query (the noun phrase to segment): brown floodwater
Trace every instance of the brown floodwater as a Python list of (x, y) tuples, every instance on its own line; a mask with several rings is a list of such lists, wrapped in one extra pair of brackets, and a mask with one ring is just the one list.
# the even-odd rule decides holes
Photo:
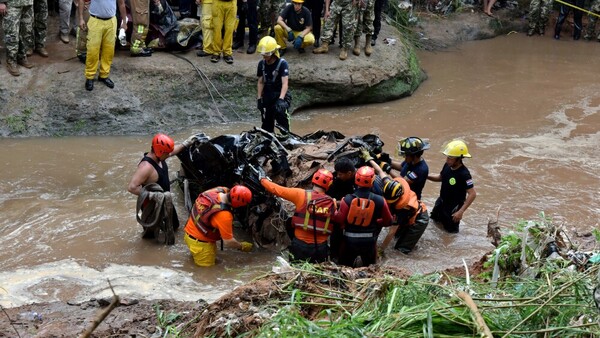
[[(413, 254), (404, 256), (388, 250), (384, 263), (403, 267), (422, 273), (475, 261), (492, 248), (485, 236), (488, 221), (500, 207), (499, 223), (506, 231), (519, 220), (537, 220), (540, 211), (579, 233), (588, 232), (599, 225), (600, 165), (600, 82), (598, 78), (600, 44), (512, 34), (491, 40), (465, 43), (453, 49), (437, 53), (419, 52), (422, 67), (429, 77), (410, 98), (381, 104), (306, 110), (293, 116), (293, 132), (304, 134), (318, 129), (339, 131), (348, 136), (372, 133), (380, 135), (385, 143), (384, 150), (393, 154), (398, 139), (403, 136), (419, 136), (430, 140), (433, 148), (425, 153), (431, 172), (439, 172), (445, 160), (440, 151), (444, 142), (454, 138), (466, 140), (473, 158), (465, 162), (473, 175), (478, 197), (465, 214), (459, 235), (448, 235), (431, 223)], [(106, 279), (110, 280), (118, 293), (127, 297), (162, 298), (183, 300), (214, 299), (236, 286), (270, 271), (279, 253), (265, 250), (249, 254), (227, 250), (218, 253), (219, 263), (213, 268), (195, 268), (179, 231), (175, 246), (165, 247), (140, 238), (141, 229), (134, 217), (136, 198), (125, 190), (142, 152), (148, 151), (151, 135), (130, 137), (85, 137), (0, 139), (0, 155), (4, 160), (0, 184), (0, 305), (7, 307), (52, 300), (75, 301), (111, 295)], [(204, 132), (211, 136), (252, 129), (252, 122), (225, 125), (191, 126), (186, 132), (173, 135), (176, 140), (183, 140), (193, 133)], [(422, 197), (430, 210), (439, 190), (439, 183), (427, 182)], [(180, 191), (174, 188), (181, 222), (186, 219)], [(175, 157), (169, 160), (172, 177), (179, 166)]]

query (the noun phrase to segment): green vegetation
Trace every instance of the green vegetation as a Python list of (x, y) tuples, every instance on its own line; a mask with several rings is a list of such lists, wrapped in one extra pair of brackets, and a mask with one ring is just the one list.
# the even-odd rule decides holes
[(28, 127), (28, 122), (33, 112), (30, 108), (26, 108), (19, 114), (15, 115), (11, 115), (4, 118), (4, 121), (11, 133), (21, 134), (27, 131)]
[[(513, 337), (600, 337), (599, 312), (591, 292), (598, 283), (600, 264), (591, 264), (585, 257), (590, 258), (589, 253), (578, 253), (585, 259), (572, 260), (566, 251), (574, 249), (561, 227), (553, 224), (542, 212), (538, 221), (520, 221), (513, 232), (504, 237), (485, 265), (491, 269), (497, 261), (498, 276), (491, 279), (488, 271), (472, 279), (468, 270), (464, 277), (442, 272), (406, 278), (399, 278), (387, 274), (363, 280), (352, 278), (342, 271), (333, 272), (331, 267), (306, 265), (293, 268), (292, 279), (279, 286), (285, 298), (277, 300), (271, 299), (263, 308), (272, 308), (282, 305), (265, 324), (254, 330), (240, 335), (246, 337), (470, 337), (478, 336)], [(593, 231), (596, 238), (600, 237), (600, 231)]]

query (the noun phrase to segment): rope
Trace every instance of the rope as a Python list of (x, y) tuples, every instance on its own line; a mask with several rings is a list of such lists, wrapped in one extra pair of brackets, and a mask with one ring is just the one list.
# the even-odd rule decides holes
[(568, 6), (586, 13), (590, 15), (596, 16), (596, 17), (600, 18), (600, 14), (595, 13), (588, 10), (584, 9), (572, 4), (566, 2), (561, 0), (554, 0), (563, 5), (564, 5)]
[(213, 91), (217, 93), (220, 98), (227, 103), (227, 104), (231, 109), (232, 112), (236, 115), (239, 120), (241, 120), (241, 116), (237, 112), (235, 108), (230, 101), (225, 98), (218, 90), (207, 75), (193, 63), (187, 58), (175, 53), (170, 52), (170, 54), (189, 63), (196, 71), (202, 80), (208, 92), (211, 97), (212, 101), (219, 116), (222, 120), (222, 122), (227, 122), (227, 120), (224, 116), (219, 110), (214, 96), (213, 95)]

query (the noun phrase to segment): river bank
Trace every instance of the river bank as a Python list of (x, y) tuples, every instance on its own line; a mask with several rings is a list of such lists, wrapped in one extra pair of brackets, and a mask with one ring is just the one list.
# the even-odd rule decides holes
[[(66, 45), (52, 34), (48, 39), (49, 59), (34, 55), (30, 60), (37, 66), (18, 77), (10, 76), (4, 67), (0, 67), (0, 75), (4, 80), (0, 85), (0, 137), (17, 137), (93, 135), (121, 135), (152, 134), (158, 130), (173, 133), (193, 126), (255, 120), (256, 65), (260, 57), (256, 54), (234, 53), (235, 62), (232, 66), (224, 63), (212, 64), (208, 59), (196, 57), (194, 50), (176, 54), (157, 52), (150, 58), (130, 58), (127, 50), (118, 50), (113, 64), (111, 76), (117, 86), (112, 90), (98, 84), (92, 93), (84, 89), (83, 65), (74, 57), (73, 43)], [(294, 110), (322, 105), (351, 104), (384, 102), (411, 95), (426, 77), (420, 66), (413, 47), (395, 28), (384, 23), (380, 39), (371, 58), (351, 56), (344, 62), (338, 60), (339, 48), (336, 44), (327, 55), (288, 53), (285, 57), (291, 65), (290, 86), (294, 97), (292, 106)], [(416, 31), (420, 48), (437, 51), (462, 41), (490, 38), (497, 35), (524, 29), (524, 22), (516, 11), (500, 10), (496, 19), (479, 12), (456, 13), (443, 18), (425, 13), (419, 16)], [(50, 17), (50, 31), (57, 29), (57, 17)], [(395, 44), (382, 43), (386, 37), (395, 40)]]

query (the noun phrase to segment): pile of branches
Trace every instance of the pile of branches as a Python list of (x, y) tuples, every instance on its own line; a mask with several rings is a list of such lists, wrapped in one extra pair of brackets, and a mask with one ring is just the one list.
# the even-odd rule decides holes
[[(514, 264), (499, 266), (501, 276), (492, 282), (489, 277), (490, 271), (471, 277), (468, 268), (461, 275), (452, 275), (446, 272), (410, 276), (404, 271), (391, 268), (375, 267), (356, 269), (338, 267), (332, 264), (291, 266), (278, 267), (276, 271), (232, 292), (211, 305), (201, 316), (195, 336), (284, 337), (306, 336), (323, 337), (341, 336), (348, 337), (494, 337), (597, 337), (600, 330), (600, 301), (598, 252), (581, 253), (564, 242), (548, 242), (547, 238), (562, 231), (544, 217), (541, 221), (527, 221), (528, 229), (516, 227), (521, 238), (538, 238), (540, 243), (555, 243), (555, 248), (540, 250), (540, 256), (525, 254), (524, 262), (527, 266), (514, 271)], [(501, 241), (498, 247), (508, 247), (502, 254), (522, 249), (523, 243), (511, 244), (511, 235)], [(492, 266), (497, 256), (490, 254), (487, 265)], [(531, 250), (537, 241), (525, 241)], [(570, 259), (577, 256), (590, 258), (585, 261)], [(532, 231), (536, 236), (524, 235)]]

